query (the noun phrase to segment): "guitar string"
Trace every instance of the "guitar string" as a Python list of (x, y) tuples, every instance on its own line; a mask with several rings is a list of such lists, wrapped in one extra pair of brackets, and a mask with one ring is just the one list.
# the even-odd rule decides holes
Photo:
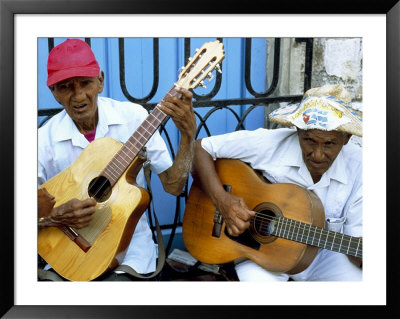
[[(258, 217), (258, 215), (256, 215), (254, 219), (257, 220), (263, 220), (261, 223), (261, 227), (265, 225), (267, 229), (268, 227), (268, 223), (266, 224), (263, 223), (264, 220), (270, 221), (278, 220), (278, 225), (280, 219), (286, 223), (281, 227), (286, 227), (285, 229), (286, 231), (288, 226), (290, 231), (290, 229), (306, 230), (309, 228), (314, 228), (314, 234), (316, 230), (321, 230), (321, 233), (318, 235), (324, 235), (328, 237), (331, 235), (329, 234), (335, 234), (335, 232), (324, 229), (324, 228), (312, 225), (306, 224), (302, 222), (287, 218), (283, 217), (284, 218), (278, 217)], [(347, 237), (342, 238), (346, 241), (347, 239), (349, 243), (350, 243), (352, 239), (358, 240), (362, 240), (361, 239), (347, 235), (346, 235), (339, 233), (340, 234)], [(292, 223), (292, 221), (295, 225), (290, 225), (287, 223)], [(298, 225), (295, 224), (297, 223)], [(345, 238), (348, 237), (350, 238)]]
[[(106, 178), (96, 190), (93, 196), (88, 196), (90, 197), (88, 198), (93, 197), (96, 199), (96, 197), (107, 183), (108, 179)], [(116, 153), (111, 160), (107, 165), (103, 171), (105, 171), (108, 166), (109, 165), (116, 159), (121, 150), (127, 144), (125, 143)], [(161, 117), (166, 115), (159, 107), (164, 100), (164, 97), (156, 106), (153, 110), (153, 112), (152, 113), (157, 110), (158, 111), (162, 113)], [(171, 96), (175, 96), (179, 95), (174, 89), (176, 85), (175, 83), (174, 86), (170, 89), (166, 95), (170, 94)], [(132, 135), (128, 140), (135, 134), (137, 130), (141, 128), (142, 126), (152, 114), (151, 114), (149, 114), (145, 121), (144, 121)], [(154, 131), (143, 145), (144, 146), (155, 132), (156, 131)], [(92, 188), (88, 187), (88, 194), (92, 190), (94, 186), (92, 184)], [(120, 178), (123, 173), (126, 169), (117, 177)], [(127, 165), (129, 166), (132, 161)], [(114, 182), (116, 183), (118, 179)], [(172, 94), (176, 94), (177, 95), (172, 95)], [(163, 121), (161, 120), (160, 124)], [(134, 158), (136, 158), (137, 154), (136, 155)]]
[(275, 236), (297, 242), (301, 243), (310, 244), (310, 245), (330, 250), (339, 252), (344, 253), (355, 256), (360, 257), (362, 256), (362, 248), (359, 243), (358, 247), (347, 246), (343, 241), (343, 243), (333, 242), (329, 240), (323, 239), (317, 237), (307, 236), (291, 230), (283, 230), (283, 234), (271, 234), (271, 236)]
[[(316, 230), (321, 230), (320, 237), (324, 232), (328, 239), (324, 240), (325, 247), (329, 245), (332, 247), (336, 244), (336, 246), (339, 246), (339, 251), (341, 246), (345, 246), (349, 245), (349, 247), (343, 247), (354, 252), (362, 252), (362, 247), (360, 247), (360, 243), (362, 246), (362, 239), (339, 233), (336, 233), (345, 236), (349, 237), (348, 241), (345, 237), (342, 238), (342, 242), (340, 244), (334, 241), (330, 241), (329, 238), (330, 234), (336, 234), (332, 231), (328, 231), (320, 227), (303, 223), (295, 220), (284, 217), (256, 217), (259, 215), (264, 215), (259, 213), (252, 219), (259, 219), (263, 220), (261, 223), (263, 227), (263, 221), (267, 220), (268, 221), (278, 220), (278, 225), (280, 220), (285, 221), (285, 224), (280, 229), (284, 228), (283, 230), (284, 234), (286, 230), (288, 240), (291, 233), (292, 237), (292, 241), (296, 234), (296, 240), (300, 236), (306, 239), (306, 243), (311, 238), (311, 242), (313, 242), (316, 234)], [(311, 237), (304, 235), (304, 230), (306, 230), (314, 228), (314, 236)], [(358, 246), (356, 247), (352, 247), (351, 244), (352, 238), (359, 242), (353, 244)], [(287, 222), (291, 223), (293, 221), (294, 224), (298, 223), (300, 226), (290, 226)], [(303, 229), (303, 234), (294, 231), (297, 227), (299, 231)], [(268, 224), (268, 223), (264, 225), (268, 228)], [(289, 229), (286, 228), (289, 226)]]
[[(190, 82), (196, 80), (201, 70), (203, 78), (212, 72), (216, 68), (220, 65), (213, 65), (213, 61), (209, 60), (207, 64), (200, 68), (194, 76), (188, 76), (191, 71), (189, 68), (189, 73), (185, 74), (184, 75), (182, 71), (178, 78), (181, 82), (179, 86), (176, 82), (172, 87), (165, 95), (176, 96), (180, 95), (180, 93), (177, 93), (175, 90), (176, 87), (182, 87), (193, 88), (197, 87), (200, 83), (196, 85), (193, 84), (191, 87)], [(200, 59), (203, 59), (202, 56), (204, 54), (200, 53), (205, 51), (199, 51), (196, 56), (188, 60), (189, 62), (186, 67), (190, 66), (192, 70), (194, 64), (199, 65)], [(107, 183), (108, 179), (106, 178), (100, 186), (96, 191), (96, 193), (91, 197), (95, 197)], [(159, 111), (166, 116), (166, 114), (160, 110), (158, 106), (164, 101), (164, 97), (156, 106), (153, 112), (157, 109)], [(119, 150), (114, 156), (110, 163), (114, 160), (119, 153)], [(144, 146), (148, 141), (154, 133), (149, 136), (149, 139), (142, 145)], [(88, 193), (92, 189), (88, 188)], [(208, 65), (208, 68), (205, 72), (205, 69)], [(107, 165), (103, 172), (109, 166)], [(124, 170), (118, 178), (120, 177), (125, 170)], [(195, 62), (195, 57), (196, 57), (196, 62)], [(116, 183), (117, 179), (115, 182)]]

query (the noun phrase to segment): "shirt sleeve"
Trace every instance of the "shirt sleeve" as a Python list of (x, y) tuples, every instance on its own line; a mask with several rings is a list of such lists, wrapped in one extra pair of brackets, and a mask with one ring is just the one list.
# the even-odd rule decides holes
[(148, 142), (146, 146), (148, 157), (150, 161), (150, 166), (152, 171), (157, 175), (169, 168), (172, 164), (172, 160), (170, 154), (168, 150), (165, 142), (157, 130), (152, 137)]
[(257, 130), (253, 131), (238, 131), (230, 133), (203, 138), (201, 144), (204, 150), (210, 154), (215, 161), (218, 158), (230, 158), (239, 159), (245, 162), (250, 162), (255, 156), (260, 148), (260, 141), (263, 139), (261, 130)]
[(214, 160), (217, 158), (225, 158), (238, 159), (249, 164), (255, 169), (265, 170), (279, 157), (275, 156), (282, 147), (283, 142), (294, 135), (296, 131), (292, 129), (275, 129), (273, 130), (260, 128), (255, 130), (246, 130), (238, 131), (221, 135), (217, 135), (202, 139), (201, 144), (204, 150), (210, 154)]
[[(145, 145), (150, 166), (151, 170), (157, 175), (162, 172), (169, 168), (172, 164), (172, 160), (169, 151), (165, 142), (161, 136), (158, 129), (157, 129), (152, 136)], [(119, 109), (118, 110), (119, 114), (125, 118), (131, 119), (125, 131), (126, 135), (125, 137), (119, 136), (123, 144), (138, 128), (149, 115), (148, 111), (141, 106), (140, 105), (128, 102), (118, 102)]]
[(41, 162), (39, 160), (38, 164), (38, 168), (37, 185), (38, 187), (44, 183), (45, 183), (47, 179), (46, 174), (45, 168)]
[(345, 208), (346, 212), (346, 221), (344, 225), (344, 233), (351, 236), (358, 237), (362, 237), (362, 227), (363, 229), (362, 215), (363, 199), (361, 182), (360, 180), (357, 184), (356, 188), (353, 193), (349, 198), (348, 203)]

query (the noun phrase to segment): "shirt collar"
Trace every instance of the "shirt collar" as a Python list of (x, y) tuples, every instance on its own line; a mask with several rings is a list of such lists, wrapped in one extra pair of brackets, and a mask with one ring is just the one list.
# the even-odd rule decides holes
[(121, 113), (116, 111), (112, 104), (113, 103), (111, 99), (102, 97), (98, 97), (99, 121), (96, 132), (96, 136), (105, 136), (109, 129), (109, 126), (116, 125), (122, 125), (127, 123), (128, 119), (124, 118)]
[(79, 132), (76, 126), (72, 120), (64, 109), (60, 114), (61, 120), (60, 118), (59, 124), (58, 124), (61, 129), (56, 130), (54, 136), (54, 140), (58, 142), (61, 141), (73, 139), (74, 136)]
[(343, 149), (342, 149), (337, 156), (335, 160), (331, 166), (325, 174), (328, 178), (337, 180), (337, 181), (341, 183), (346, 184), (348, 183), (348, 177), (346, 173), (346, 169), (345, 160), (343, 153)]
[[(281, 164), (286, 166), (295, 167), (299, 167), (299, 173), (302, 175), (309, 175), (308, 169), (307, 169), (302, 156), (302, 151), (299, 143), (297, 133), (292, 138), (291, 142), (289, 146), (290, 151), (285, 152), (284, 156), (282, 158)], [(329, 180), (332, 179), (336, 180), (341, 183), (347, 184), (348, 178), (346, 171), (345, 161), (342, 149), (337, 156), (335, 160), (331, 166), (328, 170), (322, 177), (319, 183), (329, 183)], [(305, 174), (307, 170), (308, 174)]]
[[(96, 136), (105, 136), (108, 131), (110, 125), (114, 125), (125, 124), (128, 120), (124, 118), (111, 106), (111, 99), (100, 97), (98, 99), (99, 121), (96, 130)], [(71, 119), (64, 109), (60, 114), (61, 118), (59, 125), (66, 129), (57, 130), (55, 134), (55, 141), (59, 141), (72, 140), (73, 145), (84, 147), (88, 146), (88, 142), (84, 136), (80, 133), (72, 119)]]
[(290, 142), (288, 147), (285, 151), (281, 159), (281, 164), (285, 166), (298, 167), (300, 167), (304, 165), (303, 159), (302, 157), (302, 153), (298, 139), (298, 137), (297, 133), (293, 134), (290, 138)]

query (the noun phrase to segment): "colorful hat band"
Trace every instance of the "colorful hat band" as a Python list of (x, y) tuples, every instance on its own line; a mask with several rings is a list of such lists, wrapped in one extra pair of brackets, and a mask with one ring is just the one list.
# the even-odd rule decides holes
[(306, 130), (313, 129), (328, 130), (326, 131), (336, 130), (360, 136), (362, 136), (362, 112), (352, 108), (351, 104), (342, 101), (332, 96), (311, 95), (304, 97), (301, 103), (291, 104), (277, 109), (270, 114), (270, 120), (277, 123), (288, 126), (294, 126)]

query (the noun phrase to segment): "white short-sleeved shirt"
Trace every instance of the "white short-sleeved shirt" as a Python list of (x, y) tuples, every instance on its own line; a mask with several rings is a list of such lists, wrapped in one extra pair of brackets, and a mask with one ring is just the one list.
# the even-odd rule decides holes
[(323, 175), (320, 180), (315, 184), (302, 158), (302, 154), (296, 129), (286, 128), (270, 130), (261, 128), (253, 131), (239, 131), (222, 135), (203, 138), (201, 146), (214, 158), (235, 158), (250, 164), (253, 169), (260, 170), (271, 183), (293, 183), (315, 192), (322, 202), (325, 210), (325, 215), (329, 229), (335, 231), (342, 232), (348, 235), (357, 237), (362, 236), (362, 148), (351, 142), (344, 146), (331, 166)]
[[(82, 135), (64, 109), (51, 118), (38, 132), (38, 186), (46, 181), (71, 165), (89, 143), (87, 139)], [(146, 118), (149, 114), (142, 106), (129, 102), (122, 102), (103, 97), (98, 97), (99, 121), (96, 130), (95, 138), (110, 137), (124, 144)], [(122, 264), (129, 265), (137, 272), (143, 274), (155, 271), (157, 254), (157, 247), (152, 238), (152, 234), (148, 224), (146, 214), (143, 214), (138, 223)], [(146, 145), (147, 153), (150, 163), (151, 170), (157, 175), (172, 166), (172, 160), (164, 141), (157, 130)], [(137, 184), (145, 188), (145, 180), (143, 170), (137, 175)]]

